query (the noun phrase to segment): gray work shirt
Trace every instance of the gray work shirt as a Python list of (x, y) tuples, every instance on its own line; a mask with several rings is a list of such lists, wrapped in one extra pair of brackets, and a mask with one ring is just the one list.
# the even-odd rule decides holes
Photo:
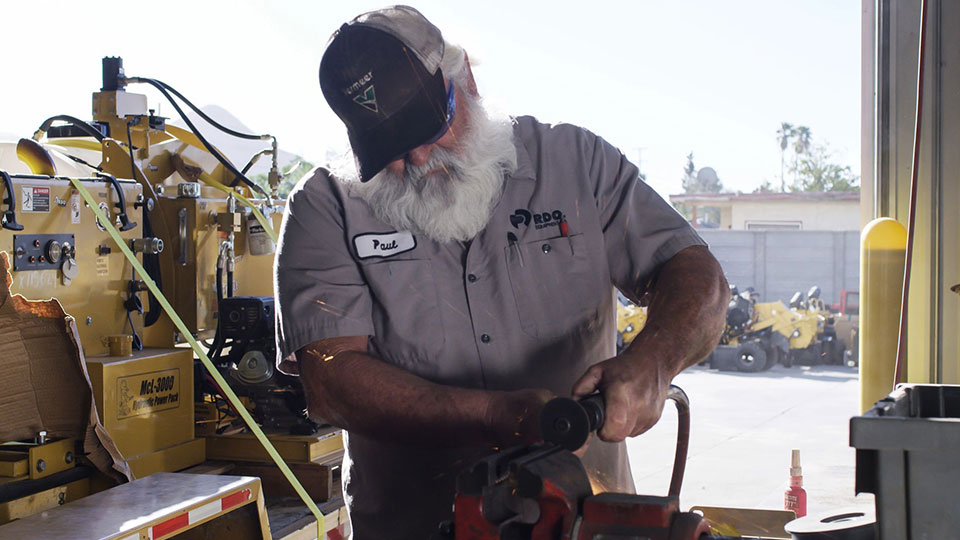
[[(574, 382), (592, 365), (615, 355), (615, 286), (634, 299), (654, 270), (684, 247), (705, 244), (682, 217), (638, 177), (638, 170), (616, 148), (581, 127), (541, 124), (529, 116), (514, 119), (517, 170), (505, 179), (502, 196), (485, 228), (466, 246), (457, 242), (440, 244), (420, 235), (395, 231), (378, 220), (363, 199), (349, 195), (341, 182), (322, 169), (296, 187), (289, 198), (281, 230), (275, 278), (279, 316), (278, 351), (283, 371), (296, 371), (288, 357), (312, 341), (341, 336), (368, 335), (371, 354), (433, 382), (472, 388), (507, 390), (538, 387), (569, 397)], [(456, 473), (489, 450), (416, 447), (383, 442), (348, 433), (343, 483), (356, 538), (425, 538), (441, 519), (450, 519)], [(624, 444), (607, 444), (594, 439), (583, 461), (598, 491), (634, 491)]]

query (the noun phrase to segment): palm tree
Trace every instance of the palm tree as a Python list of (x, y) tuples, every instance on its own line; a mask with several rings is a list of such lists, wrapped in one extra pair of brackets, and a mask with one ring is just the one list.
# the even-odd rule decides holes
[(810, 150), (812, 137), (810, 128), (806, 126), (799, 126), (795, 128), (793, 135), (797, 138), (794, 143), (794, 164), (793, 168), (794, 174), (794, 182), (796, 183), (797, 179), (796, 177), (798, 166), (798, 162), (799, 156), (805, 154)]
[(783, 121), (780, 128), (777, 132), (778, 139), (781, 149), (781, 192), (785, 192), (784, 164), (785, 158), (785, 153), (790, 141), (796, 134), (795, 129), (792, 124)]
[(795, 130), (794, 134), (796, 138), (794, 145), (794, 149), (797, 154), (804, 154), (808, 152), (811, 146), (812, 134), (810, 128), (806, 126), (798, 126)]

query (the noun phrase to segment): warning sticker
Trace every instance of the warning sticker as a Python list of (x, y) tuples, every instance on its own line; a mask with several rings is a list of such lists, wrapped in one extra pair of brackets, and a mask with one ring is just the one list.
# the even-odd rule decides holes
[(179, 407), (180, 389), (180, 369), (175, 369), (166, 370), (122, 377), (117, 379), (118, 419), (123, 419), (152, 413), (158, 411)]
[(82, 202), (81, 197), (78, 193), (74, 193), (71, 197), (70, 202), (70, 206), (71, 224), (77, 224), (81, 223), (81, 211), (83, 203)]
[(25, 212), (50, 212), (50, 187), (28, 186), (21, 186), (21, 210)]

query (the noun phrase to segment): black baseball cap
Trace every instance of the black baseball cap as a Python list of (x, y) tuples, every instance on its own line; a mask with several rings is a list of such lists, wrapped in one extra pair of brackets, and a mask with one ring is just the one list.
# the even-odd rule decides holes
[(319, 77), (324, 96), (330, 106), (347, 127), (349, 139), (358, 164), (361, 181), (368, 181), (389, 163), (433, 139), (446, 128), (448, 95), (440, 65), (444, 50), (444, 42), (441, 32), (416, 9), (406, 6), (393, 6), (362, 14), (341, 26), (330, 39), (320, 64)]

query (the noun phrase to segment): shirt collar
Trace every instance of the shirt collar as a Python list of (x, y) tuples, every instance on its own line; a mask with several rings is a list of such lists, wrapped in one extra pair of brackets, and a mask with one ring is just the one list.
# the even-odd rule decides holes
[(513, 179), (535, 180), (536, 176), (532, 161), (526, 148), (522, 141), (519, 124), (516, 119), (513, 119), (514, 133), (514, 143), (516, 151), (517, 163), (516, 170), (509, 176)]

